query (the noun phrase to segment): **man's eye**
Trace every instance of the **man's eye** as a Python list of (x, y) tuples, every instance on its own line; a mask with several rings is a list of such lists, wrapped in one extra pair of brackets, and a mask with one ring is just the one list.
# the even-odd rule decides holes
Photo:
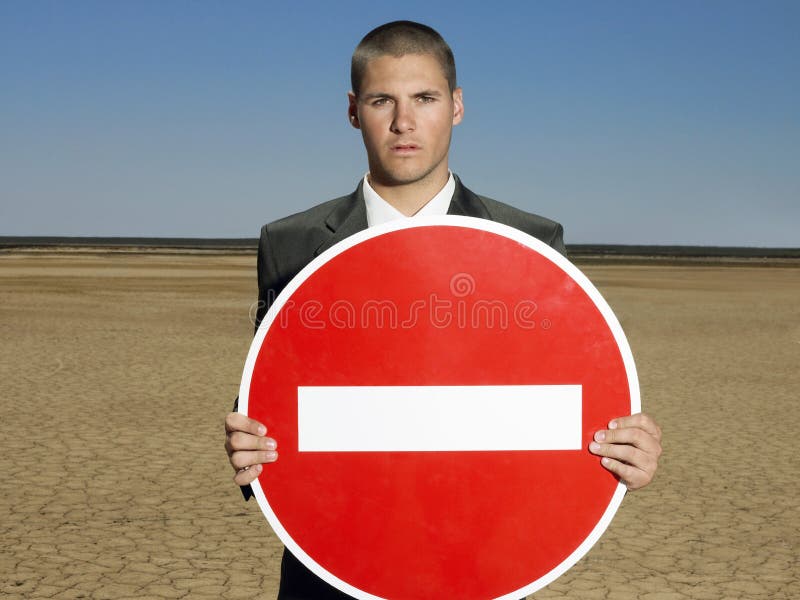
[(422, 103), (430, 103), (435, 101), (435, 98), (431, 96), (418, 96), (418, 101)]
[(378, 98), (374, 100), (373, 99), (372, 105), (375, 106), (381, 106), (385, 105), (389, 103), (389, 99), (387, 98)]

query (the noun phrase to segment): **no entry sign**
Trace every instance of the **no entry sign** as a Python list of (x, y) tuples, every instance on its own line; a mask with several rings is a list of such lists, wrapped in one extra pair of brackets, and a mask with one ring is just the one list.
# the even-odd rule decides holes
[(240, 392), (240, 411), (264, 423), (279, 443), (280, 460), (265, 467), (252, 489), (269, 523), (289, 550), (322, 579), (356, 598), (440, 599), (444, 597), (517, 599), (550, 583), (583, 556), (605, 530), (624, 496), (624, 489), (587, 449), (593, 434), (612, 418), (639, 411), (639, 393), (633, 360), (622, 330), (606, 302), (581, 272), (553, 249), (515, 229), (486, 220), (451, 216), (397, 221), (358, 233), (319, 256), (291, 281), (272, 306), (258, 330), (246, 362)]

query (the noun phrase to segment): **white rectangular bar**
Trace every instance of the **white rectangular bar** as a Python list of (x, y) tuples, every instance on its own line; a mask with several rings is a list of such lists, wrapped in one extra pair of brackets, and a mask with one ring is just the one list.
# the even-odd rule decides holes
[(503, 386), (298, 386), (298, 451), (303, 452), (422, 451), (575, 450), (581, 449), (582, 415), (582, 385), (510, 385)]

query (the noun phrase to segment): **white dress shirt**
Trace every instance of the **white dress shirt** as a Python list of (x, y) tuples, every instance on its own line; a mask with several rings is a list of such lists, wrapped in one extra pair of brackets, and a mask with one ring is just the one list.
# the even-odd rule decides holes
[(442, 189), (416, 213), (411, 217), (407, 217), (382, 198), (371, 186), (366, 174), (363, 181), (363, 193), (366, 205), (368, 228), (377, 225), (401, 218), (411, 218), (415, 216), (434, 215), (446, 215), (455, 190), (454, 175), (450, 172), (448, 181)]

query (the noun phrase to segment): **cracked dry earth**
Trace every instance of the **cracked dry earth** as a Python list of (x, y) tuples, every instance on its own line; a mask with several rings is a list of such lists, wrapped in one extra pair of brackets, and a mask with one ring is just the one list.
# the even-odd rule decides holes
[[(222, 420), (235, 396), (252, 331), (247, 312), (255, 294), (255, 261), (250, 257), (217, 255), (0, 253), (0, 368), (2, 415), (0, 422), (0, 595), (4, 598), (275, 598), (281, 548), (255, 503), (243, 503), (222, 449)], [(573, 569), (536, 595), (536, 599), (641, 599), (799, 598), (800, 507), (795, 439), (800, 426), (797, 403), (800, 386), (800, 265), (777, 268), (757, 267), (593, 266), (584, 268), (617, 313), (629, 337), (640, 374), (644, 405), (663, 425), (665, 453), (659, 475), (649, 489), (627, 496), (605, 536)]]

